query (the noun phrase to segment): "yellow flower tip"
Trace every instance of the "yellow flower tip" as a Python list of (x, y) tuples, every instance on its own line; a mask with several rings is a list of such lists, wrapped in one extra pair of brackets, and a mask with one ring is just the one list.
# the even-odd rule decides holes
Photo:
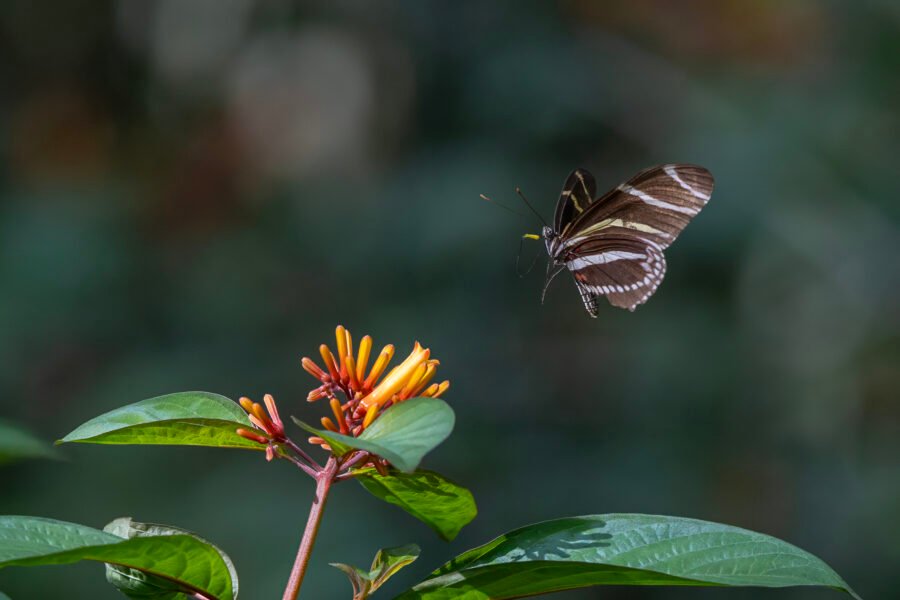
[(248, 414), (252, 413), (252, 409), (253, 403), (248, 397), (242, 397), (238, 400), (240, 405)]
[(335, 419), (338, 424), (340, 433), (344, 434), (348, 433), (346, 422), (343, 412), (343, 408), (339, 401), (335, 398), (330, 399), (330, 406), (335, 417)]
[(378, 411), (378, 406), (373, 404), (367, 409), (365, 417), (363, 421), (362, 426), (363, 430), (367, 428), (375, 419), (377, 415)]
[(439, 388), (439, 385), (436, 383), (429, 386), (422, 392), (420, 394), (421, 397), (433, 397)]
[(417, 383), (407, 396), (408, 398), (413, 397), (420, 396), (422, 391), (429, 383), (436, 373), (437, 369), (436, 361), (429, 361), (425, 364), (427, 365), (424, 373)]
[(349, 330), (345, 330), (346, 355), (349, 357), (353, 356), (354, 352), (353, 340)]
[(363, 382), (365, 378), (364, 377), (372, 346), (372, 339), (369, 335), (365, 335), (360, 341), (358, 356), (356, 363), (356, 377), (358, 381)]
[(417, 343), (416, 345), (417, 347), (416, 352), (420, 355), (418, 358), (422, 363), (430, 359), (430, 349), (423, 347)]
[(433, 396), (433, 397), (437, 398), (438, 397), (446, 391), (450, 386), (450, 382), (445, 380), (439, 385), (437, 390)]
[(264, 423), (268, 421), (268, 417), (262, 405), (258, 403), (253, 402), (251, 407), (252, 415)]
[(370, 390), (375, 384), (393, 357), (394, 353), (394, 346), (390, 344), (384, 347), (376, 360), (368, 377), (363, 383), (363, 387)]
[(427, 363), (420, 364), (409, 378), (405, 386), (399, 395), (400, 399), (408, 399), (418, 387), (419, 383), (426, 374), (428, 367)]
[(351, 354), (346, 357), (346, 367), (348, 374), (349, 381), (352, 389), (359, 389), (359, 381), (357, 378), (357, 373), (356, 364), (355, 360)]
[(347, 354), (347, 334), (345, 328), (339, 324), (335, 331), (335, 336), (337, 347), (337, 358), (342, 366), (343, 366), (345, 358)]
[(339, 374), (334, 357), (330, 350), (326, 344), (322, 344), (319, 349), (324, 363), (333, 380), (339, 380)]
[(368, 396), (361, 401), (361, 405), (367, 409), (374, 404), (380, 406), (384, 405), (393, 395), (401, 391), (407, 384), (410, 378), (422, 363), (428, 359), (429, 351), (416, 343), (412, 352), (402, 363), (390, 371), (383, 381), (376, 386)]
[(340, 402), (337, 398), (330, 398), (329, 404), (337, 420), (343, 420), (343, 408)]
[(338, 428), (334, 423), (329, 417), (322, 417), (321, 422), (322, 426), (326, 429), (333, 432), (338, 432)]

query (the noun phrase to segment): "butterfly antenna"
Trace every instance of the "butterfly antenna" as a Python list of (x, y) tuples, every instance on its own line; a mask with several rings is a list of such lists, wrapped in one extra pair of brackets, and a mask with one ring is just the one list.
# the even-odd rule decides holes
[(501, 208), (519, 216), (527, 218), (527, 214), (518, 211), (497, 202), (483, 194), (479, 194), (480, 198)]
[(515, 191), (525, 203), (528, 208), (535, 214), (544, 225), (549, 227), (549, 225), (546, 221), (540, 214), (531, 204), (524, 195), (520, 188), (516, 186)]

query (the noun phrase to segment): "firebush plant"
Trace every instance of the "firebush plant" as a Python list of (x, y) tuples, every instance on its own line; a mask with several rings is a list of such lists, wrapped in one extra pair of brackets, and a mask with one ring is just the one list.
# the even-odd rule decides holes
[[(267, 461), (287, 460), (316, 483), (306, 527), (284, 589), (283, 600), (298, 598), (330, 493), (336, 484), (354, 479), (376, 498), (395, 505), (429, 526), (442, 539), (450, 541), (477, 515), (472, 493), (442, 475), (419, 467), (424, 456), (447, 438), (454, 426), (454, 411), (442, 398), (451, 384), (434, 380), (440, 363), (418, 342), (404, 360), (389, 370), (395, 347), (387, 344), (371, 362), (372, 338), (363, 336), (356, 349), (350, 332), (337, 326), (335, 352), (324, 343), (319, 349), (321, 363), (303, 357), (302, 367), (319, 382), (307, 399), (322, 404), (328, 414), (315, 426), (296, 420), (290, 434), (272, 395), (265, 395), (261, 404), (244, 397), (237, 402), (207, 391), (175, 393), (130, 404), (85, 422), (58, 443), (125, 444), (206, 446), (261, 451)], [(595, 585), (776, 587), (821, 586), (859, 597), (828, 565), (808, 552), (770, 536), (727, 525), (686, 518), (626, 513), (586, 515), (553, 519), (513, 530), (454, 558), (396, 597), (400, 600), (491, 599), (518, 598)], [(62, 564), (85, 560), (105, 563), (107, 581), (128, 597), (159, 600), (232, 600), (238, 597), (238, 574), (225, 552), (200, 536), (176, 527), (117, 518), (100, 530), (73, 523), (31, 516), (0, 516), (0, 567)], [(369, 568), (332, 564), (350, 579), (353, 600), (364, 600), (420, 554), (417, 545), (380, 549)]]

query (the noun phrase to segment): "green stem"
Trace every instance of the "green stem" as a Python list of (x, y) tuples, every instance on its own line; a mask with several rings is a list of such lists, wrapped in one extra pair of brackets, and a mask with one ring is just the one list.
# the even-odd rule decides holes
[(321, 523), (328, 494), (338, 469), (338, 463), (335, 457), (331, 456), (322, 470), (317, 473), (316, 478), (317, 482), (315, 495), (306, 526), (291, 573), (289, 580), (284, 592), (282, 600), (296, 600), (306, 571), (313, 546)]

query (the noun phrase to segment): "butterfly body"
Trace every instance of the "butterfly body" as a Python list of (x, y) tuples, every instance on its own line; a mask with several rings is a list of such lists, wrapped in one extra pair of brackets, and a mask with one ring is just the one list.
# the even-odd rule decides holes
[(571, 272), (586, 309), (592, 317), (597, 317), (599, 297), (605, 296), (612, 305), (633, 311), (656, 291), (665, 274), (666, 264), (663, 252), (677, 237), (690, 220), (698, 213), (709, 199), (713, 188), (713, 179), (709, 171), (699, 166), (682, 164), (668, 164), (647, 169), (600, 197), (596, 197), (596, 184), (592, 175), (584, 169), (576, 169), (567, 178), (557, 205), (553, 226), (545, 226), (542, 233), (551, 263), (557, 270), (550, 278), (566, 268)]
[(542, 230), (542, 236), (545, 240), (545, 244), (548, 254), (555, 264), (559, 264), (560, 244), (559, 237), (550, 226), (544, 226)]

